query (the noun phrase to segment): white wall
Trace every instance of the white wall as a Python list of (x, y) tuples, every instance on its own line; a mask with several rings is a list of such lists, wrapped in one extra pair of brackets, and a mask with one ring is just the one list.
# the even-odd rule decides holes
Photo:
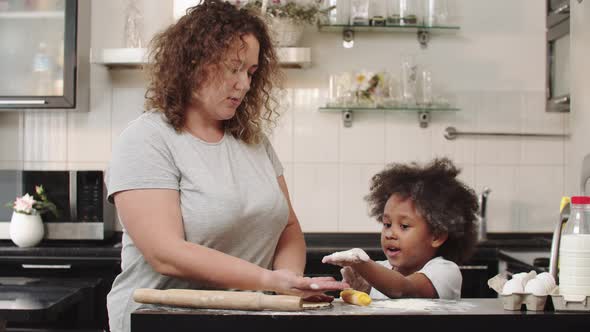
[(580, 193), (580, 181), (581, 163), (585, 155), (590, 153), (590, 132), (588, 129), (590, 125), (590, 63), (589, 59), (590, 49), (590, 1), (584, 1), (580, 3), (577, 1), (571, 1), (571, 14), (570, 25), (571, 29), (570, 33), (571, 39), (571, 64), (572, 72), (571, 77), (572, 81), (571, 83), (572, 113), (570, 119), (570, 123), (572, 138), (567, 150), (567, 161), (570, 165), (567, 169), (567, 187), (570, 192)]
[[(565, 194), (565, 151), (570, 141), (561, 139), (485, 138), (462, 138), (449, 142), (443, 138), (443, 130), (450, 125), (464, 131), (498, 131), (563, 133), (568, 131), (569, 115), (546, 113), (544, 109), (545, 57), (545, 22), (544, 1), (518, 0), (450, 0), (462, 29), (458, 33), (433, 36), (428, 49), (420, 50), (414, 34), (357, 32), (354, 49), (342, 49), (340, 33), (319, 33), (313, 26), (307, 29), (301, 46), (311, 47), (313, 66), (304, 70), (286, 70), (286, 99), (283, 105), (284, 113), (272, 139), (286, 169), (285, 173), (297, 214), (305, 232), (373, 232), (379, 226), (367, 217), (363, 196), (367, 194), (369, 178), (390, 162), (426, 161), (436, 156), (447, 155), (464, 169), (460, 177), (479, 192), (485, 186), (491, 187), (488, 210), (489, 230), (493, 232), (551, 232), (557, 216), (560, 197)], [(110, 157), (111, 146), (127, 122), (139, 115), (142, 109), (145, 81), (140, 72), (132, 70), (109, 70), (98, 65), (92, 65), (91, 111), (87, 113), (52, 113), (0, 114), (0, 145), (4, 166), (14, 159), (35, 167), (69, 167), (80, 168), (105, 167)], [(429, 65), (438, 86), (453, 94), (461, 111), (451, 114), (433, 114), (429, 128), (419, 128), (416, 113), (355, 113), (352, 128), (343, 128), (340, 113), (318, 113), (318, 107), (325, 105), (329, 74), (343, 71), (361, 69), (377, 70), (398, 68), (401, 54), (416, 53), (421, 64)], [(116, 0), (92, 1), (92, 46), (94, 53), (102, 47), (123, 47), (123, 3)], [(144, 12), (146, 39), (172, 21), (172, 1), (142, 0), (140, 5)], [(16, 132), (24, 132), (24, 143), (19, 148)], [(37, 147), (43, 142), (48, 142), (42, 152)]]

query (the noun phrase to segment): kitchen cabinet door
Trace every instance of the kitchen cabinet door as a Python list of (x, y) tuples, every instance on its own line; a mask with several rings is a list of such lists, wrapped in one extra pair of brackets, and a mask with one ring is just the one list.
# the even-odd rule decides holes
[(76, 108), (82, 99), (88, 84), (88, 76), (83, 77), (89, 67), (82, 62), (88, 63), (87, 56), (89, 52), (89, 29), (89, 3), (85, 0), (0, 0), (0, 41), (3, 45), (0, 49), (0, 110), (51, 108), (67, 109)]

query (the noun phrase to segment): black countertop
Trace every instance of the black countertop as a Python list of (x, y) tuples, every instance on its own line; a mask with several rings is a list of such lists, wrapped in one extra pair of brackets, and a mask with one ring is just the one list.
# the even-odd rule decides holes
[[(38, 257), (81, 257), (95, 259), (119, 258), (121, 249), (121, 235), (119, 231), (112, 239), (105, 241), (45, 241), (36, 247), (28, 248), (20, 248), (16, 246), (9, 240), (0, 240), (0, 257), (4, 258), (33, 256)], [(380, 233), (306, 233), (305, 237), (308, 253), (328, 253), (358, 247), (368, 251), (380, 251)], [(487, 240), (478, 243), (478, 249), (498, 249), (521, 250), (527, 251), (548, 250), (551, 244), (551, 233), (490, 233)]]
[[(30, 248), (19, 248), (10, 241), (6, 240), (0, 240), (0, 261), (9, 262), (47, 264), (52, 263), (75, 262), (81, 264), (88, 264), (120, 262), (121, 242), (121, 233), (117, 233), (113, 238), (107, 241), (96, 242), (72, 241), (59, 241), (43, 242), (38, 246)], [(490, 233), (486, 241), (478, 243), (478, 248), (474, 256), (475, 259), (495, 259), (499, 257), (510, 261), (523, 263), (527, 266), (533, 266), (533, 258), (548, 257), (551, 243), (551, 233)], [(307, 245), (308, 263), (313, 263), (325, 255), (338, 251), (345, 250), (356, 247), (363, 248), (373, 259), (378, 260), (382, 259), (383, 254), (380, 247), (380, 233), (306, 233), (305, 237)]]
[(445, 331), (459, 331), (466, 328), (482, 331), (522, 330), (531, 331), (558, 331), (565, 327), (569, 330), (586, 330), (590, 316), (590, 312), (581, 313), (545, 311), (512, 311), (504, 310), (500, 299), (465, 299), (458, 301), (410, 299), (375, 301), (368, 307), (363, 307), (345, 304), (338, 300), (334, 301), (332, 308), (321, 310), (296, 312), (219, 310), (179, 308), (163, 306), (144, 305), (131, 315), (131, 332), (170, 331), (178, 332), (199, 330), (216, 331), (302, 331), (326, 328), (335, 331), (364, 331), (368, 329), (377, 329), (380, 325), (384, 328), (390, 327), (396, 330), (424, 331), (428, 330)]
[[(361, 248), (367, 251), (380, 251), (380, 233), (306, 233), (305, 238), (309, 252), (330, 252), (344, 250), (356, 247)], [(486, 240), (482, 241), (477, 244), (478, 248), (512, 249), (523, 250), (549, 249), (551, 245), (552, 233), (489, 233)]]
[(7, 277), (0, 277), (0, 320), (11, 322), (48, 321), (55, 320), (59, 314), (69, 307), (73, 306), (83, 301), (85, 295), (85, 291), (89, 290), (96, 286), (100, 281), (99, 279), (66, 279)]
[(18, 247), (9, 240), (0, 240), (0, 261), (6, 262), (33, 263), (76, 262), (81, 263), (90, 263), (94, 264), (102, 262), (109, 263), (115, 261), (120, 261), (121, 249), (121, 237), (120, 233), (105, 241), (44, 241), (35, 247), (23, 248)]

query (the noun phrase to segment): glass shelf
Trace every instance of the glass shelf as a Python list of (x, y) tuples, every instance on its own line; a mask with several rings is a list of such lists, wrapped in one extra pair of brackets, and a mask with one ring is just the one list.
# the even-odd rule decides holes
[(324, 111), (328, 112), (333, 111), (391, 111), (400, 111), (423, 112), (427, 112), (434, 111), (432, 112), (441, 111), (459, 111), (459, 108), (449, 107), (387, 107), (353, 107), (343, 106), (335, 107), (328, 106), (324, 107), (319, 107), (320, 111)]
[(426, 128), (430, 120), (430, 112), (449, 112), (458, 111), (461, 109), (449, 106), (423, 107), (367, 107), (348, 107), (344, 106), (340, 107), (320, 107), (318, 111), (327, 112), (341, 112), (344, 127), (352, 127), (353, 112), (360, 111), (364, 112), (381, 111), (414, 112), (418, 114), (418, 120), (421, 128)]
[(332, 32), (341, 32), (346, 30), (361, 31), (395, 32), (416, 32), (420, 30), (435, 30), (446, 31), (459, 30), (461, 26), (447, 25), (439, 25), (435, 26), (417, 25), (418, 24), (412, 25), (408, 24), (402, 25), (373, 26), (353, 25), (328, 25), (323, 24), (319, 25), (319, 31)]
[(319, 31), (328, 32), (342, 32), (343, 44), (347, 49), (354, 46), (354, 32), (368, 31), (375, 32), (399, 32), (406, 33), (411, 32), (416, 33), (418, 41), (422, 48), (426, 48), (430, 40), (431, 31), (439, 34), (443, 33), (454, 32), (460, 29), (460, 27), (455, 25), (439, 25), (431, 26), (420, 24), (406, 24), (378, 26), (356, 25), (346, 25), (324, 24), (320, 24), (318, 27)]

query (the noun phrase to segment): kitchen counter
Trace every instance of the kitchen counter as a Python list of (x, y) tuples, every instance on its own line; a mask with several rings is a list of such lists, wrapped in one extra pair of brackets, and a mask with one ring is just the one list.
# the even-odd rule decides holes
[[(110, 291), (113, 280), (120, 271), (121, 257), (120, 239), (113, 238), (109, 241), (45, 241), (35, 247), (27, 248), (19, 248), (10, 241), (0, 241), (0, 277), (25, 280), (54, 279), (65, 281), (70, 280), (82, 282), (87, 279), (99, 281), (91, 287), (84, 289), (80, 304), (67, 305), (71, 301), (78, 301), (80, 293), (74, 289), (76, 283), (70, 283), (65, 287), (57, 285), (38, 291), (42, 283), (23, 286), (30, 289), (30, 293), (21, 293), (15, 285), (11, 286), (12, 300), (2, 299), (3, 303), (13, 309), (24, 303), (46, 306), (35, 309), (31, 307), (26, 310), (11, 310), (7, 328), (35, 328), (39, 327), (59, 329), (74, 328), (84, 328), (100, 330), (107, 329), (106, 295)], [(2, 291), (8, 291), (7, 285)]]
[(424, 331), (428, 330), (445, 331), (457, 331), (467, 327), (482, 331), (520, 330), (533, 331), (557, 331), (566, 327), (571, 330), (585, 330), (590, 319), (590, 312), (583, 313), (544, 311), (540, 312), (530, 311), (511, 311), (503, 310), (501, 299), (465, 299), (458, 301), (407, 299), (375, 301), (368, 307), (349, 305), (338, 300), (334, 301), (332, 308), (320, 310), (297, 312), (252, 311), (195, 309), (148, 305), (142, 306), (131, 315), (131, 332), (170, 331), (178, 332), (199, 330), (216, 331), (293, 331), (318, 330), (324, 328), (335, 331), (364, 331), (368, 329), (375, 329), (379, 326), (388, 326), (397, 330)]
[(14, 245), (13, 241), (0, 240), (0, 260), (5, 261), (30, 262), (34, 261), (39, 263), (44, 262), (62, 260), (76, 261), (85, 262), (116, 261), (120, 260), (121, 249), (120, 238), (108, 241), (98, 242), (70, 241), (48, 242), (43, 242), (37, 246), (26, 248), (21, 248)]
[(101, 280), (95, 279), (67, 279), (45, 278), (10, 277), (0, 277), (0, 321), (17, 322), (44, 321), (53, 321), (58, 319), (59, 314), (84, 301), (88, 297), (89, 293)]
[[(305, 237), (309, 253), (319, 252), (319, 253), (345, 250), (356, 247), (361, 248), (367, 251), (381, 251), (379, 233), (306, 233)], [(477, 245), (478, 248), (485, 248), (527, 250), (549, 249), (551, 245), (552, 234), (548, 233), (489, 233), (486, 240), (480, 241)]]
[[(121, 235), (119, 231), (111, 240), (98, 242), (78, 241), (59, 241), (43, 242), (38, 246), (30, 248), (20, 248), (16, 246), (9, 240), (0, 240), (0, 259), (7, 260), (15, 260), (30, 259), (45, 260), (59, 258), (64, 258), (86, 260), (111, 260), (120, 258), (121, 246)], [(380, 254), (380, 233), (305, 233), (308, 255), (321, 255), (356, 247), (363, 248), (365, 251)], [(491, 252), (487, 249), (497, 249), (523, 251), (548, 251), (551, 244), (551, 235), (543, 233), (491, 233), (486, 241), (478, 243), (478, 252)]]

